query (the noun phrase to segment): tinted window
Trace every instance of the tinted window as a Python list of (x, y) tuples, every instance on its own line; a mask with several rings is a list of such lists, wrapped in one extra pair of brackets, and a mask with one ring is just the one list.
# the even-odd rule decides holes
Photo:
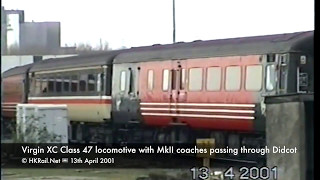
[(73, 92), (77, 92), (78, 88), (78, 76), (77, 75), (73, 75), (72, 77), (71, 75), (71, 91)]
[(48, 92), (54, 92), (54, 86), (55, 80), (53, 76), (50, 76), (48, 80)]
[(241, 82), (241, 70), (240, 66), (230, 66), (232, 67), (227, 67), (226, 72), (226, 90), (229, 91), (236, 91), (240, 90)]
[(69, 92), (70, 90), (70, 77), (68, 76), (64, 76), (63, 81), (63, 89), (65, 92)]
[(207, 69), (207, 90), (210, 91), (219, 91), (221, 88), (221, 71), (222, 73), (221, 67), (211, 67)]
[(43, 93), (47, 93), (48, 91), (48, 82), (47, 77), (43, 76), (45, 77), (42, 77), (41, 81), (42, 79), (41, 86), (41, 92)]
[(97, 91), (99, 92), (103, 92), (104, 90), (104, 80), (105, 78), (104, 73), (100, 73), (98, 74), (97, 87)]
[(83, 74), (81, 74), (80, 77), (79, 86), (79, 90), (82, 91), (86, 91), (86, 85), (87, 75)]
[(89, 74), (88, 77), (88, 91), (95, 91), (96, 76), (95, 74)]
[(42, 82), (41, 77), (37, 76), (36, 77), (35, 82), (34, 93), (35, 95), (39, 95), (41, 92), (41, 80)]
[(175, 70), (171, 70), (171, 77), (172, 75), (171, 80), (171, 89), (174, 90), (178, 87), (176, 87), (177, 71)]
[(103, 72), (101, 75), (101, 90), (103, 93), (105, 86), (105, 82), (106, 76)]
[(62, 81), (61, 76), (57, 76), (56, 81), (56, 92), (61, 92), (62, 90)]
[(135, 92), (134, 91), (135, 86), (134, 85), (134, 73), (132, 69), (130, 67), (129, 70), (129, 88), (128, 92), (131, 93)]
[(200, 91), (202, 88), (202, 84), (203, 72), (202, 68), (193, 68), (189, 70), (189, 90), (192, 91)]
[(246, 71), (246, 83), (245, 88), (246, 86), (246, 90), (251, 91), (260, 91), (262, 87), (262, 66), (260, 65), (256, 65), (252, 66), (247, 66)]

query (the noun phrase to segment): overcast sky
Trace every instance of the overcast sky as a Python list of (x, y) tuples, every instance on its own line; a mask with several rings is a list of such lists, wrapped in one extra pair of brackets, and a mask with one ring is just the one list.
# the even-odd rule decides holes
[[(89, 43), (93, 46), (98, 46), (101, 38), (103, 42), (107, 41), (112, 49), (116, 49), (123, 46), (128, 47), (152, 45), (153, 44), (165, 44), (172, 43), (172, 0), (63, 0), (2, 0), (2, 5), (7, 9), (17, 9), (25, 11), (25, 21), (33, 21), (37, 22), (50, 21), (57, 21), (61, 22), (61, 46), (78, 44), (79, 43)], [(227, 38), (271, 34), (296, 32), (310, 30), (314, 30), (314, 0), (200, 0), (176, 0), (176, 42), (182, 41), (187, 42), (198, 40), (206, 40)]]

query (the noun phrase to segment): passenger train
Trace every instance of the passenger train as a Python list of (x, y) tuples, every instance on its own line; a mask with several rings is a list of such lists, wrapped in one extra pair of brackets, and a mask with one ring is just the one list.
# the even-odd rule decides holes
[(284, 94), (313, 92), (314, 84), (313, 64), (314, 60), (313, 49), (314, 31), (294, 33), (193, 42), (141, 47), (71, 57), (51, 59), (24, 66), (13, 68), (3, 73), (3, 100), (2, 104), (3, 118), (8, 121), (15, 118), (16, 105), (20, 103), (41, 104), (66, 104), (68, 108), (68, 118), (70, 122), (70, 141), (83, 142), (125, 142), (184, 143), (195, 142), (195, 138), (215, 138), (218, 146), (238, 147), (242, 145), (257, 146), (264, 144), (265, 128), (265, 110), (264, 97)]

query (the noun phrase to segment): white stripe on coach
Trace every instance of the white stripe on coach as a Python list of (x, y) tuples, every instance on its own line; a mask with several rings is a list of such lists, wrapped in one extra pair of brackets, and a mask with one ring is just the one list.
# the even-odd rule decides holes
[(16, 108), (16, 106), (3, 105), (2, 104), (2, 108)]
[(3, 107), (2, 111), (16, 111), (16, 109), (4, 109)]
[(30, 97), (27, 99), (32, 100), (53, 100), (57, 99), (61, 100), (65, 100), (82, 99), (98, 99), (96, 100), (102, 99), (106, 100), (111, 99), (111, 96), (52, 96), (50, 97)]
[(234, 119), (241, 119), (252, 120), (255, 118), (251, 116), (235, 116), (219, 115), (210, 115), (194, 114), (178, 114), (162, 113), (142, 113), (142, 115), (149, 116), (169, 116), (186, 117), (193, 117), (197, 118), (195, 117), (204, 118), (217, 118)]
[(143, 108), (142, 106), (141, 110), (152, 111), (156, 110), (161, 111), (170, 111), (168, 110), (177, 111), (181, 111), (198, 112), (218, 112), (235, 113), (249, 113), (253, 114), (254, 112), (254, 110), (236, 110), (220, 109), (192, 109), (176, 108), (178, 109), (174, 108)]
[(151, 103), (141, 102), (140, 105), (168, 105), (172, 106), (176, 105), (181, 106), (209, 106), (226, 107), (255, 107), (255, 104), (230, 104), (214, 103)]
[(2, 102), (3, 105), (16, 105), (17, 104), (21, 102)]

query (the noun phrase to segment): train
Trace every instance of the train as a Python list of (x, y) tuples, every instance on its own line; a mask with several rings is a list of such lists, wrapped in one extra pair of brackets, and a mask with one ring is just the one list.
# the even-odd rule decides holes
[(254, 147), (263, 146), (265, 142), (265, 110), (264, 97), (295, 93), (308, 93), (314, 91), (314, 62), (313, 47), (314, 31), (305, 31), (292, 33), (202, 41), (200, 40), (186, 43), (182, 42), (172, 44), (147, 46), (61, 58), (50, 59), (27, 65), (13, 68), (3, 73), (2, 79), (3, 87), (2, 116), (9, 124), (16, 117), (16, 107), (18, 103), (39, 104), (67, 104), (69, 124), (71, 142), (93, 142), (112, 143), (116, 142), (139, 143), (192, 143), (198, 138), (214, 138), (217, 147), (239, 147), (243, 145)]

